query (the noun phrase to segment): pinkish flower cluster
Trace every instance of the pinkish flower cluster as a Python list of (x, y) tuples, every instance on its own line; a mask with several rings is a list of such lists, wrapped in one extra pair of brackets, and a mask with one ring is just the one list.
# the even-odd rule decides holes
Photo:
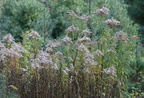
[(84, 44), (80, 43), (82, 44), (78, 45), (78, 50), (86, 52), (87, 51), (89, 50), (87, 48)]
[(5, 52), (5, 47), (3, 43), (2, 44), (0, 40), (0, 61), (4, 61), (5, 57), (6, 58), (4, 54)]
[(11, 47), (10, 49), (6, 48), (2, 43), (0, 43), (2, 47), (0, 49), (0, 55), (4, 57), (4, 56), (15, 57), (22, 57), (24, 56), (20, 53), (22, 52), (26, 52), (24, 53), (28, 52), (20, 45), (14, 42)]
[(64, 42), (70, 42), (72, 39), (70, 37), (69, 38), (67, 34), (62, 40)]
[(70, 12), (67, 13), (72, 17), (78, 17), (74, 11), (70, 11)]
[(91, 17), (87, 15), (82, 15), (84, 16), (81, 16), (78, 18), (87, 22)]
[(94, 53), (95, 55), (100, 56), (104, 56), (104, 53), (100, 50), (96, 50)]
[(83, 69), (82, 72), (86, 73), (90, 73), (89, 68), (87, 67)]
[[(74, 74), (74, 68), (73, 63), (72, 65), (71, 63), (69, 68), (67, 67), (62, 71), (66, 74), (68, 74), (68, 72), (72, 72), (71, 73), (73, 72)], [(75, 71), (75, 73), (76, 73), (76, 72)]]
[(0, 41), (0, 49), (5, 48), (4, 44)]
[(104, 21), (104, 23), (108, 24), (107, 25), (111, 27), (120, 25), (120, 22), (116, 20), (112, 17), (112, 18)]
[(133, 34), (132, 39), (136, 39), (136, 40), (140, 38), (138, 35), (134, 35)]
[(86, 66), (91, 65), (97, 65), (97, 63), (94, 59), (94, 55), (92, 53), (88, 52), (86, 52), (84, 58), (83, 56), (84, 62), (84, 63)]
[(73, 25), (71, 26), (69, 26), (66, 30), (66, 31), (71, 32), (75, 32), (79, 30), (79, 28), (78, 28)]
[(91, 34), (93, 32), (89, 31), (91, 30), (87, 28), (81, 32), (83, 33), (81, 34), (88, 35), (86, 34)]
[(115, 35), (115, 40), (120, 40), (127, 41), (128, 39), (128, 35), (122, 30), (123, 31), (116, 32)]
[(110, 10), (108, 8), (104, 7), (100, 8), (102, 9), (99, 9), (96, 11), (96, 15), (101, 16), (108, 15)]
[(59, 69), (57, 65), (57, 63), (54, 63), (52, 67), (50, 68), (57, 70)]
[(38, 34), (39, 33), (33, 30), (30, 32), (30, 33), (29, 37), (36, 38), (36, 37), (40, 37), (40, 35)]
[(111, 49), (106, 51), (109, 53), (116, 53), (116, 51)]
[(91, 42), (91, 39), (88, 37), (84, 36), (84, 37), (78, 39), (77, 42)]
[(55, 42), (49, 41), (49, 43), (45, 46), (47, 47), (46, 50), (48, 52), (52, 52), (54, 50), (52, 49), (58, 47), (62, 44), (61, 43), (59, 40), (55, 40)]
[(27, 52), (21, 45), (14, 42), (14, 43), (11, 47), (14, 51), (21, 52), (27, 53), (25, 52)]
[(48, 53), (44, 51), (39, 51), (39, 52), (36, 57), (35, 62), (36, 63), (41, 64), (52, 65), (53, 63), (52, 62), (52, 58), (51, 58), (49, 54), (48, 56)]
[(3, 41), (8, 42), (9, 42), (9, 43), (14, 41), (14, 39), (10, 33), (8, 34), (4, 37), (3, 36)]
[(116, 68), (113, 66), (103, 69), (102, 73), (108, 74), (109, 75), (116, 76)]
[(55, 54), (55, 55), (60, 56), (62, 56), (64, 54), (59, 51), (58, 50)]

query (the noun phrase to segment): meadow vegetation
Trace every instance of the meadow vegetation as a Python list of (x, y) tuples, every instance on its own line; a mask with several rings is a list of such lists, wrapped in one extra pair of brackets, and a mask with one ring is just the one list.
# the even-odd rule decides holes
[(138, 25), (134, 24), (127, 15), (126, 5), (120, 0), (99, 0), (95, 1), (85, 0), (60, 0), (62, 1), (54, 0), (46, 0), (45, 2), (37, 0), (31, 0), (27, 1), (19, 0), (14, 1), (6, 0), (3, 4), (1, 16), (0, 29), (2, 33), (0, 44), (0, 98), (142, 98), (144, 95), (144, 79), (143, 67), (144, 62), (141, 54), (142, 46), (140, 42), (140, 37), (138, 34)]

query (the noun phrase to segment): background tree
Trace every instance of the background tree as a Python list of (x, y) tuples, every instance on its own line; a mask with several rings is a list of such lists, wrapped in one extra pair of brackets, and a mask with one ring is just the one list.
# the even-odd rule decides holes
[(144, 10), (143, 12), (144, 6), (144, 1), (142, 0), (125, 0), (128, 5), (129, 3), (128, 12), (131, 17), (135, 22), (141, 24), (139, 25), (144, 25), (144, 22), (142, 21), (141, 21), (144, 17)]
[(144, 41), (144, 22), (142, 21), (144, 18), (144, 10), (143, 12), (144, 8), (144, 0), (125, 0), (125, 2), (129, 5), (128, 9), (128, 13), (132, 20), (134, 20), (134, 22), (139, 24), (140, 26), (140, 30), (139, 28), (140, 31), (141, 41), (143, 45)]

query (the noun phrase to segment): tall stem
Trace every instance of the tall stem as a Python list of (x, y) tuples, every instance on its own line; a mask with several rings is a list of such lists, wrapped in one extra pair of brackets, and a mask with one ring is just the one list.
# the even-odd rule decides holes
[(44, 22), (43, 20), (44, 24), (43, 32), (44, 34), (43, 33), (44, 39), (44, 44), (46, 40), (45, 37), (46, 39), (45, 33), (46, 35), (46, 20), (45, 22), (46, 18), (46, 1), (42, 2), (44, 3)]
[(89, 2), (89, 16), (91, 13), (91, 0), (87, 1)]
[[(88, 8), (89, 10), (88, 11), (90, 17), (91, 14), (91, 0), (88, 0)], [(90, 30), (91, 30), (91, 22), (89, 18), (87, 25)], [(92, 38), (92, 32), (90, 35), (90, 38)]]

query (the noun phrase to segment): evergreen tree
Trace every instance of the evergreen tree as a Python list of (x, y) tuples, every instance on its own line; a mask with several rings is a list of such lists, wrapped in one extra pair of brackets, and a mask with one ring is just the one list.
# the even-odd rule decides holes
[(141, 24), (139, 25), (144, 25), (144, 22), (142, 21), (144, 18), (144, 10), (143, 12), (144, 6), (144, 0), (125, 0), (128, 5), (129, 3), (128, 11), (131, 17), (135, 22)]
[(143, 23), (144, 15), (144, 10), (143, 12), (144, 6), (144, 0), (125, 0), (125, 2), (129, 5), (128, 10), (128, 14), (130, 15), (131, 19), (133, 19), (136, 24), (137, 22), (140, 26), (139, 30), (140, 32), (139, 33), (141, 37), (141, 43), (144, 43), (144, 21)]

